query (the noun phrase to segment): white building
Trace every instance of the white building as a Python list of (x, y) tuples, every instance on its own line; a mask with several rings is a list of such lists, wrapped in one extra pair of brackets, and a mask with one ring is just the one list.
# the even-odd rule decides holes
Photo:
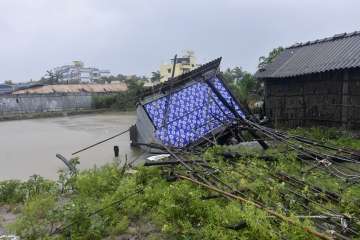
[(79, 61), (73, 61), (73, 65), (66, 65), (59, 67), (54, 68), (54, 74), (59, 75), (60, 75), (63, 81), (66, 81), (70, 83), (88, 83), (95, 82), (101, 78), (102, 77), (106, 77), (110, 75), (110, 71), (108, 70), (101, 70), (97, 68), (91, 67), (85, 67), (83, 62)]

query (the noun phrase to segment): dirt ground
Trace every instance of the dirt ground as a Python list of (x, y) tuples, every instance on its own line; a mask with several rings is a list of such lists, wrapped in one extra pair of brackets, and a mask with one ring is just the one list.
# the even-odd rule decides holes
[(12, 212), (10, 206), (4, 205), (6, 206), (0, 206), (0, 236), (6, 234), (7, 234), (5, 227), (6, 225), (11, 223), (14, 222), (17, 216), (17, 215)]

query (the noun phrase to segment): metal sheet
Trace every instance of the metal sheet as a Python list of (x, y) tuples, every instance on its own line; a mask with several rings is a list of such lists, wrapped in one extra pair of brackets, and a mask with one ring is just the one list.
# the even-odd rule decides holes
[(281, 78), (297, 76), (307, 74), (323, 72), (332, 70), (345, 69), (357, 67), (360, 67), (360, 32), (355, 32), (353, 33), (336, 35), (332, 37), (303, 44), (296, 44), (284, 50), (279, 56), (274, 59), (273, 63), (267, 65), (264, 69), (260, 70), (256, 73), (256, 78)]

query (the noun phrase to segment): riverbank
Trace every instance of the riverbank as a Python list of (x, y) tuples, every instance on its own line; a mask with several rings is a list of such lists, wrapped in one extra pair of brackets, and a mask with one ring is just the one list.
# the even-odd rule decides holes
[(4, 121), (19, 120), (45, 118), (62, 117), (79, 115), (88, 114), (101, 113), (112, 112), (116, 112), (118, 111), (113, 111), (110, 109), (77, 109), (79, 110), (65, 111), (51, 111), (47, 112), (27, 113), (8, 113), (5, 115), (0, 115), (0, 122)]

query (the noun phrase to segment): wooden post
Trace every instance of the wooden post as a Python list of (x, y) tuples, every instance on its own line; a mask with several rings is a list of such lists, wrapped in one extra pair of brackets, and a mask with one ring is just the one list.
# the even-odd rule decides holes
[(342, 87), (342, 97), (341, 116), (341, 121), (342, 127), (346, 129), (348, 126), (348, 114), (349, 96), (349, 72), (348, 70), (344, 70), (343, 76)]
[(113, 148), (114, 152), (114, 156), (115, 158), (119, 157), (119, 147), (118, 146), (114, 146)]

